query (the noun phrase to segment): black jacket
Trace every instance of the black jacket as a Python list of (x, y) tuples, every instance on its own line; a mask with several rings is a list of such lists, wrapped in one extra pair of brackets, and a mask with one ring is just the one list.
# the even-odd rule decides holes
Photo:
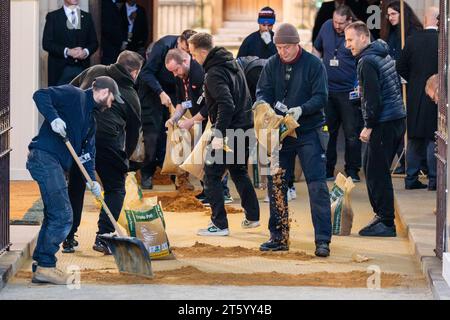
[(257, 84), (259, 80), (261, 73), (268, 60), (269, 59), (263, 59), (256, 56), (247, 56), (245, 57), (240, 57), (236, 59), (238, 63), (244, 72), (246, 80), (251, 96), (253, 104), (256, 100), (256, 92)]
[[(146, 46), (148, 38), (148, 25), (147, 21), (146, 12), (144, 8), (136, 4), (137, 8), (137, 15), (134, 23), (131, 40), (127, 46), (127, 50), (133, 51), (141, 53), (145, 51)], [(128, 28), (129, 22), (128, 20), (126, 4), (123, 4), (121, 11), (121, 15), (124, 22), (125, 20), (124, 27), (124, 31), (128, 36)]]
[(401, 87), (399, 77), (395, 68), (395, 61), (389, 54), (389, 48), (386, 42), (379, 39), (371, 44), (361, 52), (358, 57), (358, 63), (357, 70), (359, 83), (361, 91), (361, 101), (363, 117), (365, 122), (365, 127), (372, 128), (381, 123), (405, 118), (406, 115), (401, 94)]
[(107, 65), (115, 63), (120, 52), (123, 42), (127, 40), (128, 33), (126, 28), (127, 22), (123, 20), (118, 5), (111, 0), (102, 0), (101, 6), (102, 14), (101, 23), (102, 27), (101, 32), (102, 64)]
[(81, 47), (89, 50), (90, 55), (94, 54), (98, 47), (98, 43), (94, 24), (91, 15), (85, 11), (81, 11), (80, 17), (81, 29), (77, 30), (69, 30), (67, 27), (67, 17), (63, 7), (47, 14), (43, 35), (43, 49), (48, 52), (48, 85), (52, 86), (56, 85), (61, 76), (66, 65), (79, 65), (85, 68), (89, 67), (90, 63), (89, 57), (82, 61), (75, 60), (71, 57), (65, 58), (64, 53), (65, 48), (70, 48)]
[(437, 105), (425, 94), (425, 87), (427, 79), (434, 74), (438, 73), (438, 45), (439, 47), (438, 32), (435, 30), (423, 30), (415, 33), (408, 38), (397, 65), (397, 71), (408, 82), (407, 91), (407, 123), (408, 137), (413, 138), (425, 138), (434, 139), (435, 131), (437, 131)]
[[(262, 40), (260, 32), (256, 31), (245, 38), (242, 44), (239, 49), (237, 57), (256, 56), (263, 59), (267, 59), (271, 56), (277, 53), (276, 47), (273, 41), (267, 44)], [(272, 39), (274, 36), (274, 32), (270, 31)]]
[[(201, 65), (193, 59), (191, 59), (190, 68), (187, 82), (188, 86), (188, 92), (187, 97), (192, 103), (192, 107), (190, 110), (192, 116), (193, 116), (200, 112), (200, 113), (204, 118), (208, 118), (208, 110), (204, 98), (201, 98), (203, 94), (203, 89), (205, 73)], [(177, 95), (176, 104), (180, 104), (184, 101), (186, 101), (186, 97), (185, 84), (183, 80), (177, 77)]]
[(142, 123), (147, 126), (158, 132), (164, 128), (164, 121), (168, 115), (167, 108), (161, 104), (159, 96), (162, 91), (166, 92), (171, 98), (174, 103), (176, 100), (176, 79), (173, 74), (166, 69), (165, 64), (165, 58), (168, 51), (176, 47), (178, 36), (173, 36), (169, 35), (162, 38), (154, 43), (153, 47), (145, 65), (140, 73), (138, 80), (138, 92), (141, 103), (142, 111)]
[(208, 55), (204, 63), (204, 68), (206, 73), (205, 82), (205, 93), (206, 103), (210, 120), (214, 127), (221, 132), (224, 138), (226, 135), (226, 129), (248, 129), (253, 127), (253, 115), (251, 110), (252, 106), (250, 94), (246, 82), (244, 74), (231, 53), (222, 47), (215, 47)]
[(112, 162), (125, 171), (127, 168), (128, 163), (127, 159), (131, 156), (135, 149), (138, 141), (141, 124), (140, 121), (140, 104), (137, 93), (134, 88), (134, 82), (130, 74), (120, 65), (114, 64), (109, 66), (99, 65), (94, 66), (86, 70), (71, 82), (72, 84), (81, 88), (89, 88), (97, 76), (108, 76), (114, 79), (118, 85), (120, 92), (125, 104), (120, 104), (114, 101), (111, 108), (104, 111), (96, 116), (97, 126), (96, 139), (97, 153), (97, 157), (105, 157), (105, 161)]
[[(297, 133), (307, 132), (325, 125), (325, 115), (324, 110), (328, 101), (328, 85), (325, 67), (320, 59), (308, 52), (302, 49), (297, 59), (288, 64), (284, 63), (278, 54), (269, 58), (262, 72), (257, 85), (256, 95), (256, 99), (265, 101), (274, 108), (277, 102), (282, 102), (289, 108), (300, 106), (302, 107), (302, 114), (298, 121), (300, 126), (296, 129)], [(286, 82), (286, 74), (291, 66), (290, 78)], [(284, 116), (285, 114), (275, 108), (276, 113)]]

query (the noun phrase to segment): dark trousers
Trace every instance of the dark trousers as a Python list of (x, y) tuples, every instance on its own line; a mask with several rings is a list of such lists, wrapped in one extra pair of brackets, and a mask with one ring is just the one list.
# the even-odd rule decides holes
[(285, 174), (285, 178), (289, 189), (294, 187), (295, 174), (295, 170), (296, 154), (293, 154), (291, 158), (286, 162), (287, 164), (286, 172)]
[(29, 154), (26, 166), (34, 180), (38, 183), (44, 207), (44, 219), (38, 237), (36, 247), (33, 254), (33, 259), (42, 267), (55, 267), (57, 260), (55, 256), (59, 249), (60, 245), (64, 240), (69, 232), (72, 225), (72, 209), (70, 205), (65, 174), (59, 162), (54, 156), (47, 152), (37, 149), (32, 149)]
[[(222, 181), (223, 189), (224, 193), (223, 191), (224, 196), (230, 196), (230, 191), (228, 185), (228, 180), (229, 175), (227, 174), (223, 177)], [(199, 181), (203, 189), (204, 188), (204, 184), (203, 181)]]
[(359, 138), (363, 123), (360, 105), (360, 100), (349, 101), (349, 92), (339, 93), (334, 93), (330, 92), (328, 102), (326, 109), (326, 117), (330, 138), (327, 149), (327, 175), (332, 176), (334, 172), (337, 161), (337, 151), (336, 149), (339, 130), (342, 123), (345, 139), (345, 171), (347, 174), (354, 173), (358, 173), (361, 167), (361, 142)]
[(166, 142), (167, 136), (164, 125), (162, 131), (155, 131), (152, 127), (147, 125), (143, 125), (143, 129), (145, 152), (145, 158), (144, 165), (141, 169), (142, 180), (145, 180), (153, 176), (158, 166), (162, 167), (164, 161), (166, 149)]
[[(104, 189), (104, 199), (113, 216), (116, 220), (119, 218), (126, 192), (125, 185), (126, 174), (123, 170), (118, 168), (115, 164), (104, 160), (108, 156), (97, 152), (96, 163), (96, 171), (100, 178)], [(69, 195), (74, 217), (72, 228), (67, 238), (73, 238), (79, 227), (81, 220), (86, 182), (75, 163), (71, 169), (69, 176)], [(101, 234), (114, 232), (114, 228), (103, 209), (102, 208), (98, 222), (98, 234)]]
[(436, 163), (435, 152), (436, 144), (434, 140), (425, 138), (408, 138), (408, 144), (406, 153), (407, 163), (405, 183), (406, 186), (410, 185), (417, 181), (419, 173), (422, 168), (424, 161), (427, 165), (428, 171), (429, 186), (436, 186)]
[(394, 195), (390, 169), (393, 160), (399, 145), (404, 135), (406, 126), (404, 118), (399, 120), (391, 121), (378, 124), (372, 131), (367, 147), (364, 154), (364, 170), (370, 203), (376, 215), (387, 221), (394, 221), (395, 217), (394, 210)]
[[(247, 166), (249, 154), (249, 147), (248, 139), (246, 139), (245, 150), (237, 150), (234, 146), (238, 143), (229, 146), (234, 150), (232, 160), (222, 158), (221, 163), (213, 162), (209, 165), (207, 159), (204, 169), (205, 173), (204, 180), (204, 191), (207, 199), (211, 206), (212, 213), (211, 220), (218, 229), (224, 229), (228, 228), (228, 222), (224, 202), (224, 191), (222, 178), (228, 168), (228, 170), (232, 180), (235, 185), (241, 200), (241, 205), (244, 209), (246, 218), (250, 221), (259, 221), (260, 215), (259, 203), (252, 183), (248, 174), (248, 170)], [(244, 154), (246, 159), (236, 159), (238, 154)]]
[(80, 66), (76, 65), (66, 65), (63, 70), (59, 80), (58, 81), (57, 86), (67, 84), (69, 83), (81, 73), (83, 72), (84, 68)]
[[(322, 128), (299, 134), (297, 139), (288, 136), (284, 141), (282, 148), (279, 154), (280, 161), (279, 166), (284, 172), (289, 165), (289, 161), (297, 155), (299, 156), (301, 164), (308, 188), (311, 212), (315, 233), (315, 242), (330, 242), (332, 229), (331, 222), (331, 212), (329, 196), (329, 191), (326, 182), (326, 158), (325, 153), (328, 135)], [(268, 184), (270, 203), (270, 210), (269, 229), (271, 234), (271, 238), (280, 241), (287, 241), (286, 235), (289, 233), (288, 214), (287, 187), (287, 181), (284, 174), (280, 180), (268, 175)], [(276, 201), (281, 195), (281, 200)]]

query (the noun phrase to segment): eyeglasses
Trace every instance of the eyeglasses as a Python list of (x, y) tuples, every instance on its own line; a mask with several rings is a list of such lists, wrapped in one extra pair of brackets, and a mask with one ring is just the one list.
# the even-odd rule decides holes
[(397, 12), (392, 12), (394, 13), (386, 14), (386, 18), (389, 19), (391, 17), (397, 16), (400, 14)]

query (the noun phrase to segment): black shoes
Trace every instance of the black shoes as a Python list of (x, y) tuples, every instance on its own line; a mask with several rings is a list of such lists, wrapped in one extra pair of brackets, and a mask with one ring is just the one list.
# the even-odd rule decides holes
[(349, 172), (351, 173), (347, 173), (347, 176), (351, 177), (353, 182), (356, 183), (361, 181), (360, 177), (359, 177), (358, 173), (354, 172)]
[(413, 181), (415, 182), (409, 183), (405, 182), (405, 189), (408, 190), (423, 189), (427, 189), (428, 186), (427, 185), (422, 183), (418, 180)]
[(104, 241), (97, 236), (95, 242), (93, 246), (93, 250), (100, 252), (106, 255), (112, 255), (112, 253), (110, 249)]
[(152, 177), (150, 177), (146, 179), (142, 179), (141, 181), (141, 185), (142, 189), (146, 189), (149, 190), (153, 189), (153, 186)]
[(396, 237), (396, 228), (394, 223), (392, 226), (387, 226), (380, 217), (376, 216), (368, 225), (359, 231), (359, 235), (361, 236), (370, 237)]
[(436, 184), (434, 183), (435, 184), (430, 184), (429, 182), (428, 187), (428, 191), (436, 191)]
[[(288, 245), (285, 244), (278, 240), (273, 239), (271, 238), (270, 240), (260, 245), (260, 251), (288, 251), (289, 249)], [(315, 255), (319, 257), (328, 257), (330, 254), (329, 242), (317, 242), (316, 244), (316, 248)]]
[(260, 251), (287, 251), (289, 250), (288, 246), (280, 241), (272, 239), (270, 239), (270, 240), (260, 245)]
[(326, 242), (320, 242), (316, 243), (316, 248), (315, 255), (318, 257), (327, 257), (330, 255), (330, 251), (329, 244)]
[(73, 238), (71, 239), (67, 238), (63, 243), (62, 245), (63, 249), (62, 252), (65, 253), (74, 253), (75, 251), (75, 247), (78, 247), (79, 243)]

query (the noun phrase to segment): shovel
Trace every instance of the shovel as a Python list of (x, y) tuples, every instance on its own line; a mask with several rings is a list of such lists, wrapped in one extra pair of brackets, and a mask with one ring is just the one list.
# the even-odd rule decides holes
[[(110, 234), (99, 235), (99, 237), (106, 242), (108, 246), (111, 250), (118, 268), (120, 272), (133, 274), (148, 277), (152, 277), (151, 259), (147, 250), (141, 240), (134, 237), (129, 237), (124, 235), (110, 211), (102, 196), (98, 197), (98, 199), (102, 204), (103, 208), (109, 219), (113, 225), (118, 236)], [(79, 168), (89, 185), (93, 186), (93, 182), (82, 163), (79, 159), (69, 140), (65, 137), (64, 142)]]

